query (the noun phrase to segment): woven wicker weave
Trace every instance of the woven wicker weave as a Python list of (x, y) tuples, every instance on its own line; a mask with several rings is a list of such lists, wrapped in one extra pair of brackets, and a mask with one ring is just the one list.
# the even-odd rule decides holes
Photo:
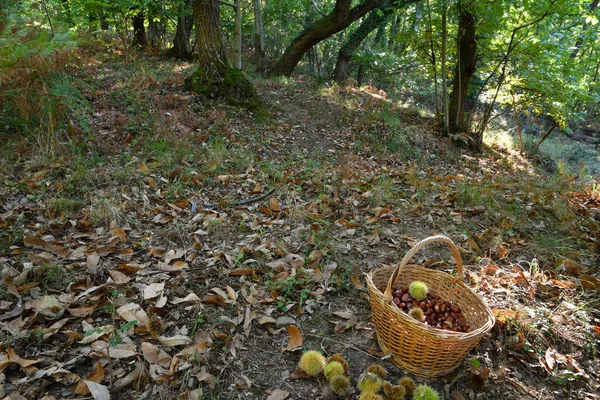
[[(367, 274), (366, 280), (370, 293), (370, 301), (379, 344), (384, 352), (391, 355), (392, 361), (405, 370), (416, 375), (424, 377), (433, 377), (445, 375), (457, 367), (465, 356), (494, 325), (494, 316), (487, 306), (463, 281), (463, 265), (459, 251), (449, 238), (442, 236), (432, 236), (421, 241), (408, 252), (397, 267), (385, 266), (377, 269)], [(426, 283), (430, 291), (460, 308), (472, 330), (468, 333), (454, 332), (433, 328), (412, 318), (392, 303), (392, 290), (396, 288), (407, 288), (415, 279)], [(429, 269), (414, 265), (407, 265), (417, 251), (426, 246), (436, 242), (442, 242), (449, 246), (457, 263), (457, 278), (443, 272)], [(385, 287), (385, 293), (379, 289)]]

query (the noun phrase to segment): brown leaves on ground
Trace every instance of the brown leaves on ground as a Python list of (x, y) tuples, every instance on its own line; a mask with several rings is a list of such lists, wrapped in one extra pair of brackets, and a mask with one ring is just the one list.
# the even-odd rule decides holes
[[(455, 240), (465, 261), (466, 282), (493, 308), (497, 324), (475, 353), (485, 364), (470, 376), (458, 376), (448, 391), (458, 398), (474, 387), (486, 387), (479, 395), (493, 397), (510, 390), (513, 399), (543, 390), (588, 390), (598, 383), (589, 346), (600, 334), (596, 305), (600, 286), (598, 266), (600, 201), (591, 191), (545, 187), (533, 172), (506, 171), (490, 154), (473, 157), (449, 153), (457, 162), (449, 164), (428, 155), (430, 150), (448, 152), (431, 133), (420, 163), (390, 154), (374, 157), (370, 149), (351, 151), (372, 125), (383, 135), (391, 129), (381, 122), (352, 117), (350, 124), (336, 124), (340, 110), (306, 110), (291, 100), (297, 95), (326, 107), (328, 101), (293, 86), (281, 99), (284, 108), (296, 111), (281, 118), (305, 117), (305, 121), (286, 121), (263, 127), (242, 116), (215, 109), (196, 115), (187, 111), (190, 100), (174, 91), (169, 99), (156, 95), (156, 104), (177, 103), (170, 111), (174, 129), (160, 137), (179, 152), (154, 155), (161, 147), (148, 142), (151, 152), (119, 141), (121, 126), (107, 134), (126, 151), (74, 181), (69, 161), (47, 165), (25, 163), (18, 176), (0, 176), (0, 181), (16, 182), (0, 192), (0, 263), (5, 294), (0, 303), (0, 326), (5, 338), (0, 347), (0, 375), (26, 398), (82, 396), (104, 399), (121, 390), (149, 398), (244, 397), (278, 399), (316, 396), (308, 379), (295, 369), (300, 349), (323, 347), (328, 352), (353, 351), (354, 363), (368, 365), (375, 358), (388, 360), (374, 340), (363, 274), (383, 263), (396, 264), (414, 243), (439, 231)], [(437, 248), (415, 256), (415, 263), (452, 272), (456, 263), (445, 249)], [(300, 156), (302, 143), (322, 143), (327, 155)], [(249, 204), (234, 203), (266, 194), (272, 186), (278, 189), (271, 197)], [(318, 113), (328, 132), (319, 129), (307, 111)], [(337, 96), (363, 96), (363, 91), (341, 92)], [(543, 382), (514, 377), (543, 376)], [(250, 135), (259, 129), (263, 134), (257, 141)], [(285, 379), (294, 391), (278, 386)]]

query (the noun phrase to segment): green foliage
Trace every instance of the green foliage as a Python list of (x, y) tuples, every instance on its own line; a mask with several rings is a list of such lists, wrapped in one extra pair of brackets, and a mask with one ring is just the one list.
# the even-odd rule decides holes
[(75, 280), (75, 276), (73, 272), (66, 269), (59, 265), (45, 265), (35, 269), (35, 280), (41, 282), (42, 287), (47, 291), (50, 290), (62, 290)]
[(308, 293), (312, 290), (312, 280), (308, 277), (296, 276), (298, 277), (289, 277), (268, 282), (272, 291), (278, 298), (278, 302), (277, 304), (280, 309), (286, 310), (289, 303), (299, 301), (300, 306), (305, 303), (308, 298)]
[(16, 246), (22, 244), (22, 241), (24, 233), (24, 229), (18, 224), (14, 223), (10, 223), (9, 226), (0, 229), (0, 257), (5, 256), (9, 254), (11, 250), (11, 246)]

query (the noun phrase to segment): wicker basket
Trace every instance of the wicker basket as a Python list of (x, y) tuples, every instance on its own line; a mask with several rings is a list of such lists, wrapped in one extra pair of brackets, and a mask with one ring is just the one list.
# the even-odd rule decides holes
[[(465, 356), (494, 325), (494, 316), (487, 306), (463, 281), (463, 266), (461, 257), (457, 248), (449, 238), (442, 236), (432, 236), (421, 241), (408, 252), (397, 267), (385, 266), (367, 273), (366, 281), (370, 292), (370, 301), (379, 343), (384, 353), (390, 354), (393, 362), (405, 370), (416, 375), (428, 378), (445, 375), (457, 367)], [(415, 280), (424, 281), (432, 292), (460, 307), (472, 330), (468, 333), (454, 332), (433, 328), (414, 319), (392, 303), (392, 289), (406, 287)], [(429, 269), (414, 265), (407, 265), (417, 251), (434, 242), (442, 242), (449, 246), (456, 261), (458, 277), (454, 277), (444, 272)], [(386, 287), (384, 294), (379, 288)]]

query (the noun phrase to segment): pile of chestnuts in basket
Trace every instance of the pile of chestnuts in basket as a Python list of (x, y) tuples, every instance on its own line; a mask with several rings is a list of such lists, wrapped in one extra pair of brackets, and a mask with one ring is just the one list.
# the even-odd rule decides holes
[(430, 293), (426, 284), (419, 281), (414, 281), (405, 289), (396, 288), (392, 292), (394, 304), (413, 318), (434, 328), (458, 332), (468, 333), (472, 331), (460, 308), (448, 301), (441, 299), (438, 295)]

